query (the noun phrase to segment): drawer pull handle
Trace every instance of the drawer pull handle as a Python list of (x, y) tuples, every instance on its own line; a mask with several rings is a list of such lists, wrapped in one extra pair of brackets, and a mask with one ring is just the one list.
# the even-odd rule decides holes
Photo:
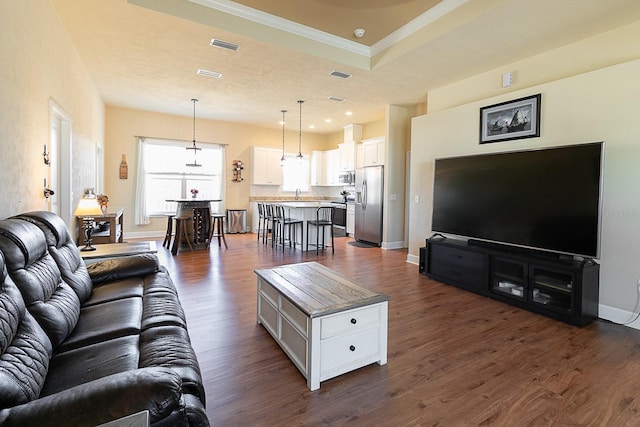
[(349, 351), (353, 351), (351, 352), (355, 351), (356, 348), (354, 347), (356, 346), (350, 345), (349, 349), (351, 350)]
[(357, 322), (358, 321), (354, 318), (351, 318), (350, 322), (355, 325)]

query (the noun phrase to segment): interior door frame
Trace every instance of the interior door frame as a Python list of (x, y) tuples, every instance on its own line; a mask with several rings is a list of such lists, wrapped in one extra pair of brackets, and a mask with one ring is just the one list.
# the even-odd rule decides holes
[(71, 117), (52, 99), (49, 99), (49, 107), (50, 145), (56, 142), (52, 140), (51, 133), (58, 122), (59, 124), (59, 136), (58, 145), (55, 149), (55, 158), (50, 160), (56, 163), (57, 176), (55, 178), (57, 188), (53, 188), (58, 198), (58, 212), (56, 212), (65, 222), (70, 228), (72, 225), (72, 202), (73, 198), (72, 187), (72, 125)]

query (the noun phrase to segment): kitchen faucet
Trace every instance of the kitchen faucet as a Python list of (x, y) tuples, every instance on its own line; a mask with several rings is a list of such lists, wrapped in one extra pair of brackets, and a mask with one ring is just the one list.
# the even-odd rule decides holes
[(299, 199), (301, 192), (300, 188), (296, 188), (295, 195), (295, 200), (299, 200)]

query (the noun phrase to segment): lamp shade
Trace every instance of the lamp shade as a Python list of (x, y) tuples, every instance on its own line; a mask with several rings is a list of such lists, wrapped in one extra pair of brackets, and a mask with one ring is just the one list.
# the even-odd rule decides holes
[(73, 216), (102, 216), (103, 213), (97, 199), (94, 195), (86, 195), (82, 198), (81, 198), (75, 211)]

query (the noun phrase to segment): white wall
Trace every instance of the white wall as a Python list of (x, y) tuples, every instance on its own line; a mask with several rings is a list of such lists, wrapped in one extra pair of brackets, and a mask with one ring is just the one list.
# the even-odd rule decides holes
[[(84, 187), (94, 187), (96, 182), (96, 145), (102, 142), (104, 134), (104, 105), (94, 84), (52, 6), (48, 0), (0, 1), (0, 176), (1, 190), (0, 218), (31, 210), (40, 210), (48, 208), (43, 193), (43, 180), (48, 171), (42, 157), (43, 145), (49, 143), (49, 107), (51, 99), (66, 112), (71, 121), (73, 163), (71, 171), (73, 199), (73, 208)], [(60, 166), (68, 169), (72, 165), (64, 164)], [(69, 189), (55, 189), (59, 193)]]
[[(511, 93), (437, 111), (412, 119), (411, 200), (419, 195), (420, 203), (410, 203), (410, 225), (409, 260), (415, 260), (425, 239), (431, 235), (431, 211), (434, 159), (438, 157), (554, 146), (605, 140), (605, 152), (600, 272), (600, 317), (618, 321), (625, 320), (636, 300), (640, 275), (640, 191), (640, 103), (637, 98), (640, 93), (640, 59), (531, 87)], [(485, 106), (542, 92), (541, 115), (541, 137), (482, 145), (478, 143), (479, 108)]]

